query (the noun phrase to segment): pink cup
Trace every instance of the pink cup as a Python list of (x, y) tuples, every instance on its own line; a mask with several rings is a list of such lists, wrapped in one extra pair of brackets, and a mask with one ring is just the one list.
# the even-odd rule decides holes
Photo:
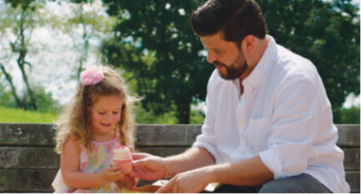
[(132, 160), (130, 159), (126, 159), (128, 160), (112, 160), (112, 164), (111, 165), (115, 167), (119, 167), (125, 174), (130, 173), (132, 170), (132, 162), (131, 164)]
[(125, 174), (130, 173), (132, 170), (132, 156), (130, 151), (128, 147), (124, 146), (120, 146), (112, 150), (112, 161), (111, 166), (119, 167)]

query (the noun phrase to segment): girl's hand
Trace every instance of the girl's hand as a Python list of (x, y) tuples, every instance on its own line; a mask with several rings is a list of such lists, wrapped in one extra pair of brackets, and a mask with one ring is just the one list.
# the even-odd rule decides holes
[(122, 170), (121, 170), (117, 167), (108, 167), (102, 172), (101, 173), (101, 178), (104, 182), (105, 184), (117, 181), (118, 180), (123, 178), (124, 174)]

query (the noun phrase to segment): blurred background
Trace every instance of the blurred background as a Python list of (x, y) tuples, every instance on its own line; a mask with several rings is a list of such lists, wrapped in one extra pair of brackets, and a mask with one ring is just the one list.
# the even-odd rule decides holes
[[(61, 109), (73, 96), (79, 79), (80, 72), (87, 67), (105, 63), (112, 64), (127, 81), (132, 94), (145, 97), (143, 101), (135, 106), (136, 123), (181, 124), (202, 124), (205, 114), (205, 98), (207, 81), (215, 66), (206, 62), (207, 53), (197, 36), (192, 31), (188, 21), (192, 12), (206, 1), (202, 0), (43, 0), (0, 0), (0, 122), (45, 123), (55, 122)], [(276, 42), (309, 59), (315, 64), (323, 80), (329, 98), (331, 102), (336, 124), (360, 124), (360, 0), (258, 0), (267, 23), (268, 33), (275, 38)]]

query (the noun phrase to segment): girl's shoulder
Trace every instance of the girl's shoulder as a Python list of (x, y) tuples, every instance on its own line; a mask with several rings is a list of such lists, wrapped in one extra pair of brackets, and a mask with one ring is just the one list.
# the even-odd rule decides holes
[(74, 138), (72, 138), (68, 137), (66, 141), (64, 143), (62, 147), (61, 157), (62, 159), (60, 160), (68, 161), (65, 165), (69, 165), (69, 163), (70, 161), (70, 165), (74, 165), (78, 163), (79, 161), (81, 151), (78, 145), (78, 144)]
[(70, 149), (75, 150), (79, 152), (80, 152), (80, 147), (78, 142), (77, 144), (77, 142), (74, 138), (70, 137), (69, 136), (65, 142), (64, 141), (63, 149)]

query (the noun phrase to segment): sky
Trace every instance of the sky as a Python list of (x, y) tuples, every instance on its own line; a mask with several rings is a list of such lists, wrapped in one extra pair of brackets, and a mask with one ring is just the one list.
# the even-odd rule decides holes
[[(78, 64), (79, 52), (73, 45), (80, 45), (81, 37), (81, 29), (75, 29), (71, 35), (62, 32), (58, 30), (53, 30), (48, 26), (34, 28), (30, 41), (31, 50), (30, 48), (26, 60), (35, 65), (31, 68), (27, 67), (27, 72), (29, 72), (29, 78), (31, 82), (44, 87), (47, 92), (51, 92), (54, 99), (63, 104), (67, 103), (73, 96), (77, 82), (74, 78)], [(15, 35), (10, 31), (0, 34), (0, 63), (6, 64), (7, 70), (13, 75), (15, 84), (19, 88), (20, 92), (25, 89), (20, 72), (16, 64), (17, 56), (8, 54), (10, 48), (9, 43), (9, 39), (14, 40), (16, 39)], [(72, 4), (61, 1), (56, 2), (47, 2), (43, 16), (46, 17), (48, 12), (54, 14), (61, 18), (69, 17), (73, 14), (70, 8)], [(101, 61), (98, 50), (100, 39), (105, 38), (110, 35), (104, 35), (103, 37), (90, 39), (90, 53), (84, 67), (99, 65)], [(92, 6), (85, 6), (84, 11), (96, 10), (100, 14), (106, 16), (105, 9), (100, 0), (95, 0)], [(360, 104), (360, 96), (350, 95), (345, 102), (345, 108)], [(353, 0), (353, 3), (360, 6), (360, 0)], [(0, 0), (0, 10), (4, 4), (4, 0)], [(204, 105), (200, 105), (197, 109), (204, 109)], [(7, 82), (2, 77), (1, 82)]]
[(360, 6), (360, 0), (353, 0), (352, 2), (357, 5)]

